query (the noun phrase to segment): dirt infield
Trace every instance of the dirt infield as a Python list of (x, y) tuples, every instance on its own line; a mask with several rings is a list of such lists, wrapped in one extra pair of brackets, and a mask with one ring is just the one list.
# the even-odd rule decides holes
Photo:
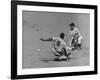
[(90, 60), (89, 55), (89, 49), (83, 49), (79, 51), (75, 51), (71, 53), (73, 54), (69, 56), (72, 58), (66, 61), (53, 61), (53, 60), (55, 57), (51, 51), (51, 55), (48, 51), (48, 53), (34, 53), (34, 51), (30, 54), (23, 55), (25, 56), (24, 59), (24, 63), (23, 68), (43, 68), (47, 67), (45, 68), (50, 67), (64, 67), (71, 66), (69, 67), (74, 66), (82, 66), (89, 65), (89, 58)]

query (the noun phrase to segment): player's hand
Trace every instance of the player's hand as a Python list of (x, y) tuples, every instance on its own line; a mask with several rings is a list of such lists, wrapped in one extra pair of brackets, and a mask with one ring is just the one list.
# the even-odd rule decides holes
[(44, 41), (44, 39), (42, 38), (39, 39), (42, 41)]

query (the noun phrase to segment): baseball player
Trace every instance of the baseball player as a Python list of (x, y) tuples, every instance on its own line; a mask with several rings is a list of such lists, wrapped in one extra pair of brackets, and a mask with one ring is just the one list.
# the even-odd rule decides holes
[(73, 22), (69, 24), (70, 30), (69, 32), (72, 37), (70, 43), (70, 47), (71, 45), (72, 50), (76, 48), (77, 48), (81, 49), (82, 41), (83, 37), (81, 35), (79, 30), (75, 25)]
[(54, 37), (46, 39), (41, 38), (40, 40), (43, 41), (53, 41), (53, 46), (52, 50), (55, 56), (57, 56), (59, 60), (65, 60), (69, 59), (69, 54), (71, 53), (67, 53), (67, 50), (70, 48), (66, 46), (66, 42), (64, 40), (65, 34), (64, 33), (60, 33), (60, 36), (58, 37)]

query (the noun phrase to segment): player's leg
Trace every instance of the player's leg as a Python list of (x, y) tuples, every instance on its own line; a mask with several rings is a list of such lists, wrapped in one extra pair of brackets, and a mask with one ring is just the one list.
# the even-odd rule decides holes
[(63, 48), (63, 51), (64, 55), (68, 58), (66, 59), (70, 59), (69, 55), (72, 53), (67, 50), (69, 49)]
[(81, 35), (78, 39), (78, 46), (81, 50), (82, 42), (83, 37)]
[(52, 48), (52, 52), (53, 52), (55, 56), (60, 56), (60, 54), (54, 49), (56, 48)]
[(75, 42), (74, 37), (72, 37), (69, 43), (70, 43), (70, 46), (71, 50), (74, 50), (74, 44)]
[(58, 57), (57, 59), (61, 61), (63, 60), (67, 60), (67, 58), (65, 50), (64, 51), (63, 47), (61, 51), (56, 51), (61, 55), (59, 56)]
[(64, 55), (62, 51), (56, 51), (55, 48), (52, 48), (52, 50), (53, 52), (56, 57), (54, 60), (60, 61), (65, 60), (67, 59), (65, 55)]

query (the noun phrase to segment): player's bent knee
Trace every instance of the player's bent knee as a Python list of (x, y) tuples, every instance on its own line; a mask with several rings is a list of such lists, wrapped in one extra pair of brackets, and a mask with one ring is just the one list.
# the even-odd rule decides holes
[(60, 54), (56, 52), (56, 51), (53, 47), (52, 51), (55, 56), (60, 56)]

